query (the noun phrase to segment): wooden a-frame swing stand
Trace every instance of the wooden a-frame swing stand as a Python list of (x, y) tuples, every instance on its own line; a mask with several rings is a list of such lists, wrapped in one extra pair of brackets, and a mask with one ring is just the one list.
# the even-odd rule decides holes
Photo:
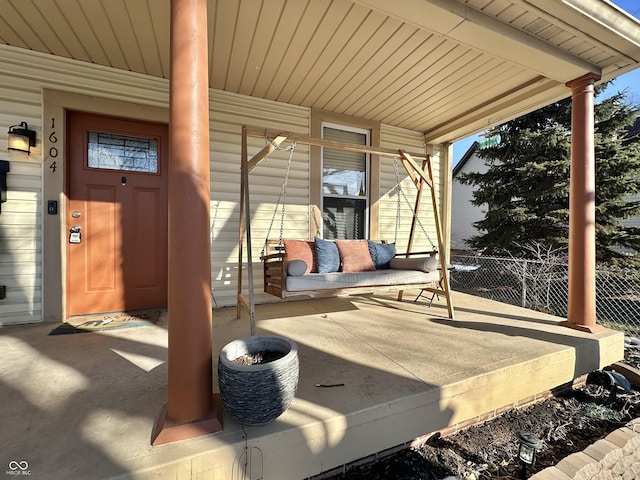
[[(241, 162), (240, 215), (239, 229), (238, 260), (237, 318), (241, 317), (241, 310), (244, 306), (250, 312), (251, 334), (255, 335), (255, 304), (251, 239), (249, 177), (250, 172), (263, 161), (285, 141), (348, 151), (365, 153), (387, 157), (399, 158), (417, 190), (417, 193), (406, 256), (411, 255), (418, 218), (419, 208), (425, 184), (430, 188), (439, 254), (440, 272), (442, 272), (440, 285), (436, 287), (424, 285), (420, 289), (444, 296), (446, 300), (449, 318), (454, 318), (454, 313), (445, 258), (442, 254), (445, 250), (440, 217), (437, 207), (437, 202), (430, 156), (423, 154), (410, 153), (406, 151), (359, 145), (316, 138), (288, 132), (272, 131), (262, 128), (242, 126)], [(249, 160), (247, 141), (249, 136), (269, 139), (268, 143)], [(243, 246), (246, 235), (248, 276), (248, 300), (242, 295)], [(402, 289), (398, 295), (398, 300), (402, 300)], [(422, 161), (422, 165), (417, 164), (417, 160)]]

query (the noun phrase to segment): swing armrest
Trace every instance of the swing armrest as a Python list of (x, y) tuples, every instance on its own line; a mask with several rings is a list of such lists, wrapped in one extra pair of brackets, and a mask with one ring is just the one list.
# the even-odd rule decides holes
[(264, 291), (283, 299), (283, 290), (286, 290), (286, 273), (287, 257), (285, 251), (281, 251), (264, 255), (262, 257), (264, 273)]
[(283, 260), (285, 255), (287, 255), (284, 253), (274, 253), (270, 254), (266, 254), (261, 257), (261, 260), (266, 261), (270, 261), (274, 259), (281, 260)]

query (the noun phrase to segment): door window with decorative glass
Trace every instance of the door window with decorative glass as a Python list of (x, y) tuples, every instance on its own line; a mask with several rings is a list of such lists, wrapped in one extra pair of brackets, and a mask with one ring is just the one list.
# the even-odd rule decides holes
[(153, 138), (127, 136), (108, 132), (99, 132), (89, 131), (88, 136), (88, 168), (129, 171), (144, 173), (158, 173), (158, 147), (157, 140)]
[[(323, 238), (328, 239), (363, 239), (367, 237), (368, 213), (368, 175), (369, 155), (361, 152), (355, 152), (324, 147), (322, 161)], [(327, 124), (323, 124), (323, 139), (360, 145), (369, 145), (369, 134), (367, 130), (357, 129)]]

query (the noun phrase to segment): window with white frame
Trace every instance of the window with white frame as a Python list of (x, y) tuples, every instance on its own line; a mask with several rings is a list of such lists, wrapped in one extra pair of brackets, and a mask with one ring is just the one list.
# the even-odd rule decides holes
[[(367, 238), (368, 212), (368, 182), (369, 154), (322, 147), (322, 198), (323, 238), (328, 239), (362, 239)], [(361, 145), (369, 145), (369, 139), (370, 135), (368, 130), (353, 128), (332, 124), (322, 124), (322, 139)]]

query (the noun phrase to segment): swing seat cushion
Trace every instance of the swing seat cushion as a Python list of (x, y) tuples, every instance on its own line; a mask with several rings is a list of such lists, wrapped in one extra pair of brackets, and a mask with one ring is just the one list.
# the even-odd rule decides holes
[(418, 285), (440, 281), (440, 272), (436, 270), (428, 273), (420, 270), (399, 270), (387, 269), (383, 270), (350, 273), (346, 272), (316, 273), (293, 277), (287, 277), (286, 289), (290, 292), (339, 289), (358, 287), (396, 287), (404, 285)]
[[(370, 253), (368, 240), (326, 241), (318, 238), (313, 242), (297, 240), (283, 240), (285, 249), (278, 248), (275, 242), (270, 243), (269, 255), (265, 258), (265, 291), (284, 298), (292, 294), (313, 295), (313, 291), (328, 291), (341, 292), (346, 290), (365, 292), (383, 290), (409, 288), (419, 288), (425, 285), (437, 283), (441, 280), (441, 272), (435, 257), (391, 259), (389, 269), (376, 269)], [(392, 244), (375, 244), (376, 248), (382, 245), (379, 253), (389, 256), (396, 247)], [(319, 266), (320, 272), (308, 272), (309, 261), (313, 266), (315, 249), (315, 265)], [(324, 263), (328, 256), (330, 264)], [(341, 256), (343, 264), (341, 271), (340, 264)], [(379, 254), (378, 262), (382, 261)], [(322, 272), (326, 269), (334, 270)]]

